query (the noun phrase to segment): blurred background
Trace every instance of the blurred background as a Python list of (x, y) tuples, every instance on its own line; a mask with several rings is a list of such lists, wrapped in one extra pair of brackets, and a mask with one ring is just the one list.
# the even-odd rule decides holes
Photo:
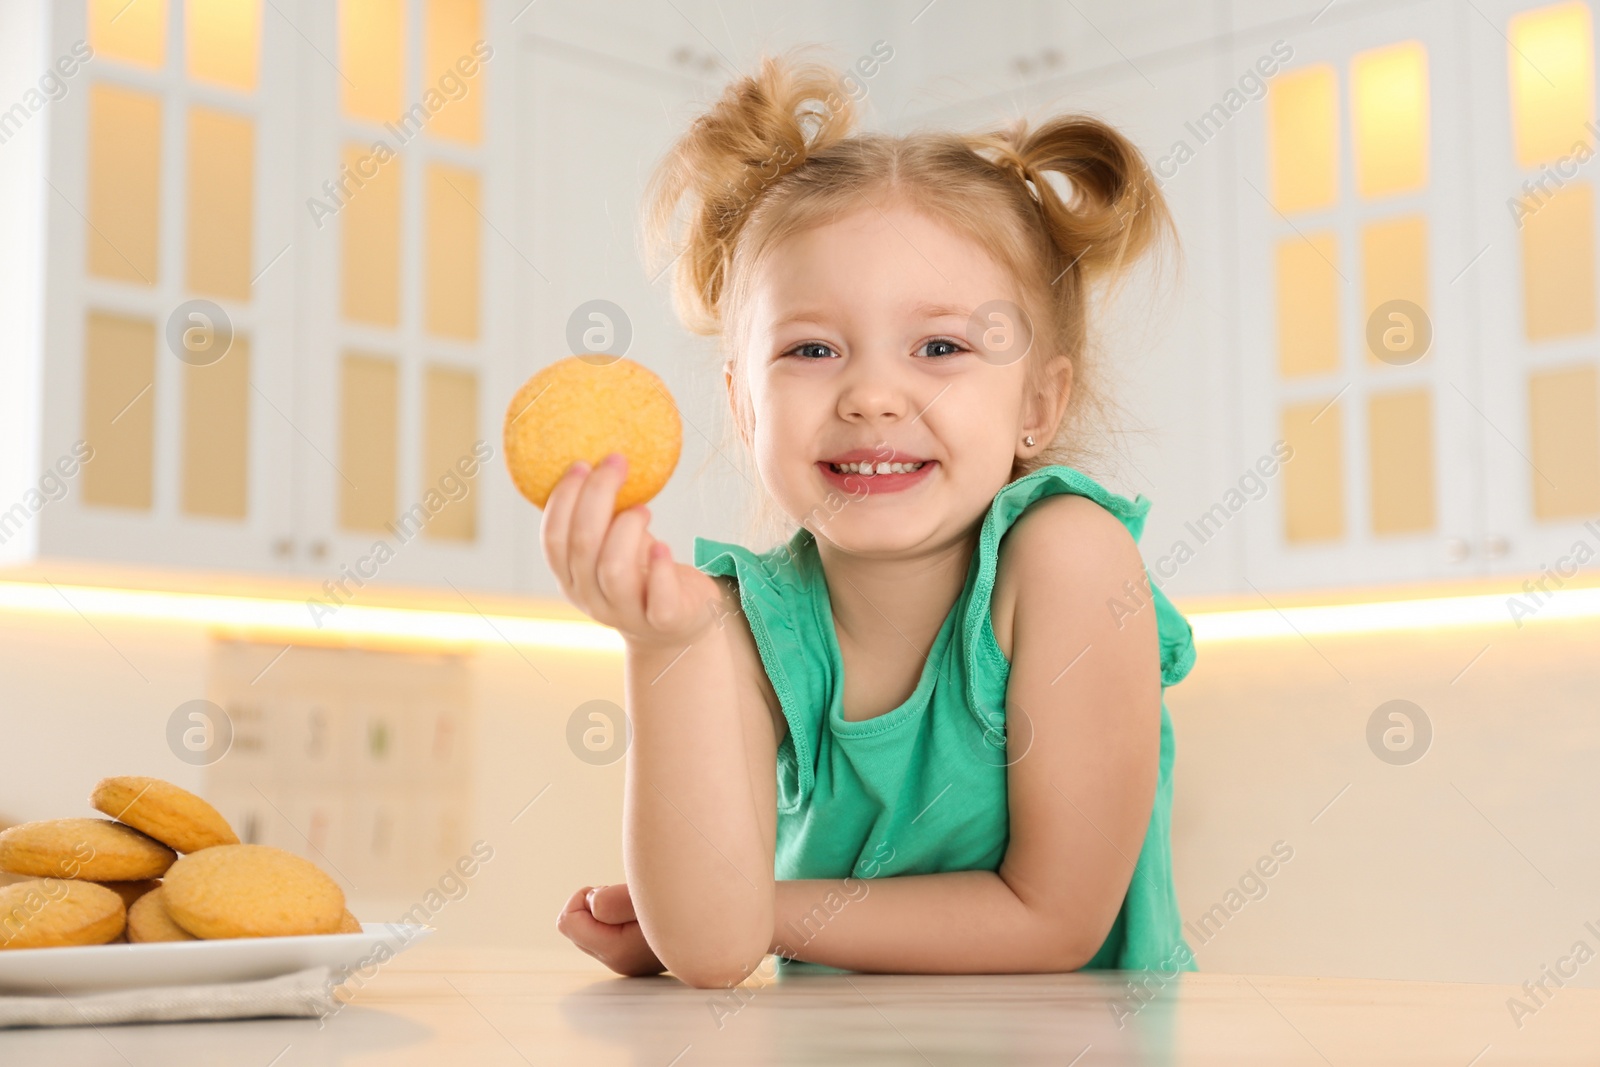
[[(1512, 0), (912, 3), (494, 0), (5, 0), (0, 23), (0, 823), (86, 814), (89, 789), (104, 774), (158, 774), (207, 795), (248, 839), (299, 851), (337, 875), (361, 919), (429, 921), (446, 943), (565, 950), (553, 918), (575, 888), (621, 881), (621, 642), (564, 604), (538, 550), (538, 517), (506, 477), (499, 430), (510, 395), (534, 370), (579, 351), (627, 354), (664, 378), (685, 417), (684, 452), (652, 526), (687, 561), (695, 535), (748, 542), (755, 473), (724, 439), (725, 400), (713, 342), (685, 334), (635, 249), (640, 196), (653, 164), (710, 100), (765, 52), (815, 42), (849, 76), (867, 128), (900, 132), (1092, 111), (1142, 146), (1177, 217), (1183, 272), (1105, 319), (1103, 355), (1127, 421), (1104, 429), (1102, 482), (1154, 502), (1141, 543), (1149, 573), (1194, 623), (1198, 664), (1166, 697), (1177, 737), (1173, 850), (1186, 934), (1202, 969), (1427, 979), (1600, 985), (1600, 970), (1572, 963), (1577, 941), (1600, 949), (1600, 346), (1596, 318), (1595, 25), (1590, 3)], [(468, 880), (450, 872), (475, 846), (492, 854)]]

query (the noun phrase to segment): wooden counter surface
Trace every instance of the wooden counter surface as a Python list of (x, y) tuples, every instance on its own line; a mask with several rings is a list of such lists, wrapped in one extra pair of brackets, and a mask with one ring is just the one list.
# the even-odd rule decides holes
[[(562, 1064), (686, 1067), (697, 1064), (885, 1064), (1218, 1065), (1308, 1065), (1387, 1064), (1497, 1067), (1507, 1064), (1600, 1064), (1600, 989), (1561, 987), (1518, 1026), (1507, 999), (1533, 1004), (1523, 990), (1508, 986), (1208, 973), (1186, 973), (1169, 982), (1134, 972), (990, 976), (896, 976), (808, 972), (804, 964), (773, 976), (773, 960), (736, 991), (698, 991), (669, 977), (623, 980), (575, 950), (553, 953), (420, 947), (393, 960), (325, 1021), (293, 1019), (0, 1031), (0, 1064), (289, 1067), (347, 1064), (477, 1067), (481, 1065)], [(1143, 1004), (1128, 997), (1128, 979), (1142, 977), (1160, 988)]]

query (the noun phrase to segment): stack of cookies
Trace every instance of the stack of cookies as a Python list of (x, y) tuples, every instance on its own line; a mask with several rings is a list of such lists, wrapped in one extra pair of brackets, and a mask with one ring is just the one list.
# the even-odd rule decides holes
[(171, 783), (151, 777), (125, 776), (101, 779), (90, 796), (91, 806), (112, 818), (70, 818), (24, 823), (0, 832), (0, 871), (29, 879), (0, 887), (0, 950), (102, 944), (115, 941), (150, 942), (362, 932), (360, 924), (346, 908), (343, 891), (333, 879), (308, 860), (268, 845), (242, 844), (221, 814), (203, 799)]

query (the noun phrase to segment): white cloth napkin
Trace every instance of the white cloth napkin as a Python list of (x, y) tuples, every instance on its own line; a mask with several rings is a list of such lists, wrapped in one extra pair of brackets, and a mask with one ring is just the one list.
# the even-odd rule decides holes
[(71, 995), (33, 996), (0, 995), (0, 1028), (96, 1025), (127, 1022), (197, 1020), (291, 1016), (323, 1016), (335, 1012), (339, 1005), (332, 993), (331, 969), (324, 965), (268, 979), (197, 985), (153, 987)]

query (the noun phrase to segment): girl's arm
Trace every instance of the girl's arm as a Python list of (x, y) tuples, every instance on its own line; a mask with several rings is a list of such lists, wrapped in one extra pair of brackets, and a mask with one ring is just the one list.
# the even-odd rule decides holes
[(773, 922), (776, 743), (767, 706), (740, 675), (731, 641), (750, 639), (739, 618), (730, 619), (726, 599), (718, 621), (685, 647), (628, 646), (626, 657), (626, 695), (634, 733), (627, 754), (624, 802), (624, 868), (642, 933), (663, 964), (679, 978), (698, 988), (721, 987), (744, 980), (767, 954)]
[(1064, 495), (1045, 498), (1026, 510), (1001, 543), (1001, 567), (1019, 567), (1007, 700), (1009, 842), (999, 870), (856, 879), (777, 882), (772, 951), (821, 964), (859, 971), (918, 973), (992, 973), (1075, 970), (1091, 959), (1109, 932), (1128, 889), (1149, 823), (1159, 770), (1160, 680), (1156, 619), (1136, 544), (1117, 518), (1086, 497)]
[(731, 588), (693, 567), (672, 561), (669, 547), (649, 536), (649, 510), (641, 505), (614, 512), (616, 494), (625, 477), (626, 461), (616, 453), (595, 467), (574, 463), (551, 490), (541, 522), (541, 538), (549, 567), (569, 599), (597, 621), (615, 628), (624, 639), (627, 715), (632, 734), (625, 759), (624, 862), (642, 933), (660, 961), (690, 985), (711, 986), (743, 979), (764, 957), (772, 928), (776, 750), (770, 713), (761, 695), (736, 668), (734, 649), (743, 616), (729, 623)]
[(991, 974), (1072, 971), (1088, 961), (1098, 943), (1085, 956), (1074, 938), (1067, 937), (1059, 917), (1035, 912), (996, 872), (979, 870), (893, 877), (778, 881), (776, 885), (774, 928), (770, 951), (787, 957), (862, 972), (940, 974)]

